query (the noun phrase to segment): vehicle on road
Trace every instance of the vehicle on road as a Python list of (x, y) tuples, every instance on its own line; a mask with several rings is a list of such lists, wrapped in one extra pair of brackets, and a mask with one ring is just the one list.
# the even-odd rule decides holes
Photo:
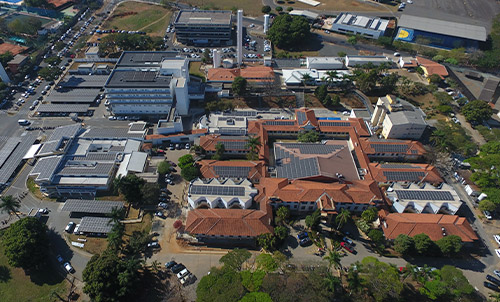
[(486, 279), (491, 282), (497, 285), (498, 286), (500, 286), (500, 280), (490, 275), (486, 275)]
[(28, 120), (24, 119), (19, 119), (18, 122), (19, 125), (23, 126), (27, 126), (31, 124), (32, 123)]
[(484, 286), (488, 288), (498, 292), (499, 290), (500, 292), (500, 288), (497, 286), (489, 282), (485, 281), (483, 282)]
[(148, 249), (149, 248), (160, 248), (160, 246), (158, 242), (156, 241), (154, 241), (147, 244)]
[(64, 263), (64, 267), (67, 272), (70, 273), (74, 273), (75, 271), (74, 269), (69, 262), (65, 262), (67, 263)]
[(309, 237), (305, 237), (305, 238), (299, 241), (299, 245), (302, 247), (308, 246), (308, 245), (312, 244), (312, 242), (310, 238)]
[(49, 212), (48, 208), (41, 208), (37, 210), (39, 211), (38, 212), (41, 214), (49, 214)]
[(351, 246), (347, 243), (343, 241), (342, 243), (341, 241), (341, 247), (348, 251), (349, 252), (353, 254), (356, 254), (357, 253), (352, 246)]

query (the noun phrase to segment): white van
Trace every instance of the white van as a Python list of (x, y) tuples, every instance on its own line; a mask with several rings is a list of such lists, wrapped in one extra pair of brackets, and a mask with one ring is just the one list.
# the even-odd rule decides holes
[(29, 120), (23, 119), (19, 119), (18, 122), (18, 124), (22, 126), (26, 126), (30, 124), (31, 122)]

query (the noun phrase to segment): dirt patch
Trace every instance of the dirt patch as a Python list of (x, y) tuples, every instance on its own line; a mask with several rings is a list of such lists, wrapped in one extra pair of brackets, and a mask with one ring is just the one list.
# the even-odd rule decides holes
[[(100, 254), (106, 250), (108, 243), (107, 238), (90, 237), (82, 235), (80, 235), (70, 234), (69, 236), (68, 234), (70, 241), (72, 241), (79, 242), (84, 244), (83, 250), (89, 253), (94, 254)], [(87, 242), (83, 242), (76, 240), (78, 239), (85, 239), (86, 241)]]

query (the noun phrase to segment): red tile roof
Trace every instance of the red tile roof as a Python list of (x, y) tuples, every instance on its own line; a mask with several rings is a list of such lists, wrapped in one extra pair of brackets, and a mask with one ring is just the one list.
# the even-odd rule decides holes
[(303, 180), (294, 180), (290, 181), (285, 178), (262, 178), (256, 186), (259, 192), (255, 199), (260, 202), (268, 202), (276, 198), (283, 202), (313, 202), (318, 200), (325, 194), (336, 202), (348, 203), (371, 204), (375, 200), (382, 200), (382, 194), (376, 183), (372, 181), (353, 181), (349, 184), (333, 183), (326, 183)]
[(244, 78), (249, 82), (273, 82), (275, 77), (273, 69), (269, 67), (259, 66), (255, 67), (237, 68), (232, 69), (218, 68), (213, 68), (209, 69), (207, 77), (208, 81), (217, 82), (233, 82), (235, 77), (240, 76)]
[(419, 65), (420, 65), (426, 68), (428, 75), (436, 74), (443, 78), (449, 75), (447, 70), (445, 66), (436, 62), (420, 57), (417, 56), (416, 58)]
[(271, 226), (272, 212), (268, 207), (265, 211), (261, 210), (239, 209), (195, 209), (188, 212), (185, 230), (192, 235), (201, 234), (211, 236), (241, 236), (256, 237), (262, 234), (269, 233), (273, 233), (273, 229)]
[(0, 44), (0, 54), (4, 54), (8, 52), (9, 52), (14, 56), (18, 54), (23, 52), (29, 48), (22, 46), (14, 44), (3, 42), (5, 43)]
[(478, 237), (470, 225), (466, 218), (454, 215), (432, 214), (398, 213), (389, 213), (382, 209), (379, 213), (382, 225), (382, 228), (387, 239), (395, 239), (398, 235), (403, 234), (413, 237), (418, 234), (424, 233), (428, 235), (432, 241), (436, 241), (444, 237), (442, 227), (444, 230), (446, 235), (456, 235), (460, 237), (463, 242), (472, 242), (478, 240)]
[(206, 160), (202, 160), (197, 162), (200, 166), (200, 171), (204, 179), (205, 178), (218, 178), (220, 177), (216, 172), (214, 168), (215, 166), (224, 167), (249, 167), (250, 169), (248, 175), (249, 179), (255, 182), (259, 180), (263, 177), (267, 177), (267, 168), (264, 161), (228, 161)]
[[(430, 183), (439, 183), (444, 182), (440, 175), (436, 167), (426, 164), (405, 164), (401, 165), (393, 164), (388, 168), (379, 163), (370, 163), (370, 169), (372, 174), (374, 178), (377, 182), (388, 182), (387, 178), (384, 174), (384, 172), (423, 172), (425, 173), (424, 177), (420, 178), (420, 181), (424, 181)], [(410, 179), (405, 180), (399, 180), (402, 181), (413, 181)]]
[[(421, 142), (416, 141), (406, 140), (389, 139), (385, 140), (375, 140), (368, 138), (360, 138), (361, 147), (366, 154), (373, 154), (377, 153), (371, 145), (373, 144), (382, 145), (407, 145), (408, 147), (406, 151), (401, 153), (416, 156), (421, 156), (427, 153)], [(390, 151), (385, 153), (397, 153), (399, 152), (394, 152)]]
[(54, 5), (55, 8), (58, 8), (70, 2), (74, 2), (71, 0), (48, 0), (47, 2)]

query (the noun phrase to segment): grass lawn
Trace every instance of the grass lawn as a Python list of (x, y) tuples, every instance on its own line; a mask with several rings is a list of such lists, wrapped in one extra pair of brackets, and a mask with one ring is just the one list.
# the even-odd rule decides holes
[(194, 6), (198, 6), (202, 9), (219, 10), (226, 10), (243, 9), (245, 15), (257, 16), (261, 16), (262, 14), (261, 10), (263, 5), (260, 1), (256, 2), (244, 0), (185, 0), (185, 2)]
[(151, 230), (152, 223), (153, 213), (150, 212), (146, 213), (145, 212), (142, 222), (138, 223), (130, 223), (124, 224), (125, 228), (124, 233), (127, 236), (131, 236), (131, 234), (135, 231), (145, 231), (149, 233)]
[(189, 63), (189, 73), (195, 76), (197, 76), (204, 79), (205, 77), (204, 73), (200, 70), (201, 66), (202, 63), (200, 62), (193, 61)]
[(163, 36), (172, 16), (172, 12), (168, 9), (158, 5), (149, 4), (131, 1), (120, 4), (117, 8), (116, 8), (112, 15), (103, 25), (103, 29), (115, 29), (133, 31), (143, 31), (152, 36)]
[(35, 182), (34, 179), (30, 178), (28, 178), (27, 183), (26, 182), (27, 187), (32, 194), (36, 196), (35, 197), (41, 200), (57, 201), (56, 200), (56, 199), (49, 198), (42, 194)]
[(0, 301), (6, 302), (25, 301), (37, 301), (41, 302), (54, 301), (58, 300), (52, 296), (52, 293), (55, 292), (63, 297), (67, 295), (68, 285), (66, 281), (51, 267), (44, 269), (39, 272), (33, 273), (29, 276), (25, 274), (23, 270), (19, 268), (14, 268), (10, 266), (4, 253), (4, 249), (0, 238)]

